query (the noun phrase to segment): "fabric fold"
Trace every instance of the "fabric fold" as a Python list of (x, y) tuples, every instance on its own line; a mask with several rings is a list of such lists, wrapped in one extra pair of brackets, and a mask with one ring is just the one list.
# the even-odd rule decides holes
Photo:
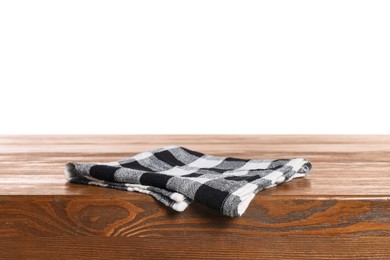
[(302, 158), (266, 160), (247, 159), (210, 155), (179, 146), (171, 145), (140, 153), (134, 156), (117, 161), (104, 163), (84, 163), (70, 162), (65, 165), (65, 177), (70, 182), (149, 194), (165, 205), (177, 211), (184, 211), (194, 200), (207, 206), (218, 210), (224, 215), (232, 217), (242, 216), (257, 193), (264, 189), (273, 187), (278, 185), (306, 175), (311, 172), (312, 166), (310, 162)]

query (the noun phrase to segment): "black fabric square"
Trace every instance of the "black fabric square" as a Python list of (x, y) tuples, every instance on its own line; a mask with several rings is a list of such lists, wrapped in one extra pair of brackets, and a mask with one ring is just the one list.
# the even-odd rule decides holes
[(272, 161), (270, 165), (266, 168), (269, 170), (276, 170), (282, 167), (289, 162), (291, 161), (288, 159), (278, 159), (273, 161)]
[(105, 165), (95, 165), (91, 167), (90, 171), (90, 175), (95, 178), (112, 182), (115, 182), (114, 174), (120, 167), (109, 166)]
[(212, 208), (220, 210), (223, 205), (223, 203), (229, 194), (230, 193), (226, 191), (222, 191), (208, 186), (207, 184), (202, 184), (198, 189), (195, 195), (195, 200)]
[(261, 178), (261, 176), (255, 175), (253, 176), (236, 176), (226, 177), (225, 179), (227, 180), (242, 181), (244, 180), (248, 182), (251, 182), (260, 178)]
[(231, 161), (244, 162), (248, 162), (251, 160), (249, 159), (245, 159), (230, 157), (228, 157), (224, 160), (227, 161)]
[(172, 153), (167, 150), (160, 152), (154, 154), (155, 157), (164, 162), (172, 166), (183, 166), (184, 164), (184, 163), (177, 159)]
[(183, 177), (198, 177), (203, 175), (205, 174), (196, 173), (192, 173), (190, 174), (180, 176)]
[(225, 169), (211, 168), (201, 168), (198, 170), (204, 170), (210, 172), (210, 171), (216, 173), (223, 173), (229, 170)]
[(143, 185), (148, 185), (158, 187), (164, 189), (166, 189), (166, 185), (169, 179), (173, 178), (175, 176), (170, 176), (162, 174), (146, 173), (144, 173), (140, 178), (140, 183)]
[(198, 157), (201, 157), (205, 154), (195, 151), (182, 147), (180, 147), (180, 148), (190, 154)]

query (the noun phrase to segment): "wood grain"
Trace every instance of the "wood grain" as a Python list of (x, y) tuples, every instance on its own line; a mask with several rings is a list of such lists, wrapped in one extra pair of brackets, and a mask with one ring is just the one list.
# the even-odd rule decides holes
[(189, 236), (185, 239), (177, 236), (172, 236), (168, 238), (150, 237), (145, 237), (141, 239), (132, 238), (112, 237), (105, 238), (99, 237), (57, 237), (48, 239), (44, 237), (5, 238), (0, 241), (2, 248), (8, 248), (2, 252), (2, 259), (171, 259), (175, 258), (180, 259), (287, 259), (381, 259), (389, 259), (389, 239), (385, 237), (357, 237), (313, 236), (308, 235), (292, 236), (258, 236), (255, 243), (252, 237), (239, 239), (234, 236), (217, 237), (211, 236), (205, 236), (200, 240)]
[[(90, 259), (108, 256), (127, 259), (130, 254), (136, 258), (182, 258), (186, 256), (193, 258), (269, 258), (274, 257), (290, 259), (317, 258), (363, 259), (367, 257), (381, 259), (390, 258), (390, 211), (389, 207), (390, 181), (390, 136), (291, 136), (233, 135), (195, 136), (191, 135), (93, 136), (0, 136), (0, 248), (6, 248), (0, 254), (0, 258), (51, 258), (56, 254), (65, 259), (76, 253)], [(93, 162), (114, 161), (149, 149), (168, 144), (175, 144), (212, 154), (248, 158), (281, 158), (304, 157), (312, 161), (314, 169), (311, 175), (262, 192), (256, 196), (242, 218), (223, 217), (217, 212), (194, 202), (183, 214), (175, 212), (146, 195), (91, 186), (67, 183), (63, 175), (64, 164), (68, 161)], [(94, 246), (100, 248), (99, 253), (93, 250)], [(377, 246), (370, 246), (376, 240)]]

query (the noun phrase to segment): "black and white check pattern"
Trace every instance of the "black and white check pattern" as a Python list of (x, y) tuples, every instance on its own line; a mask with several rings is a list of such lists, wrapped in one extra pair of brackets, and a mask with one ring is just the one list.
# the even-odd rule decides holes
[(178, 211), (184, 211), (191, 202), (196, 201), (212, 208), (217, 209), (224, 215), (234, 217), (242, 215), (255, 195), (260, 191), (308, 174), (311, 170), (312, 166), (310, 162), (302, 158), (269, 160), (253, 160), (209, 155), (178, 146), (169, 146), (143, 152), (131, 157), (118, 161), (106, 163), (67, 163), (65, 170), (65, 176), (71, 182), (93, 185), (129, 191), (135, 191), (151, 195), (164, 204)]

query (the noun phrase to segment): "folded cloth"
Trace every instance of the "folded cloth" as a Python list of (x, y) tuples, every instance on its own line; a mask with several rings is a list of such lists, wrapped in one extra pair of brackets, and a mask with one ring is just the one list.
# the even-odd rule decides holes
[(132, 157), (117, 161), (105, 163), (80, 163), (70, 162), (66, 164), (65, 176), (70, 182), (79, 183), (130, 191), (135, 191), (151, 195), (159, 201), (177, 211), (184, 211), (191, 202), (196, 201), (212, 208), (217, 209), (224, 215), (234, 217), (241, 216), (245, 211), (256, 194), (263, 189), (273, 187), (279, 184), (287, 182), (295, 178), (304, 176), (310, 173), (312, 166), (310, 162), (302, 158), (289, 159), (261, 160), (247, 159), (209, 155), (182, 147), (173, 145), (140, 153)]

